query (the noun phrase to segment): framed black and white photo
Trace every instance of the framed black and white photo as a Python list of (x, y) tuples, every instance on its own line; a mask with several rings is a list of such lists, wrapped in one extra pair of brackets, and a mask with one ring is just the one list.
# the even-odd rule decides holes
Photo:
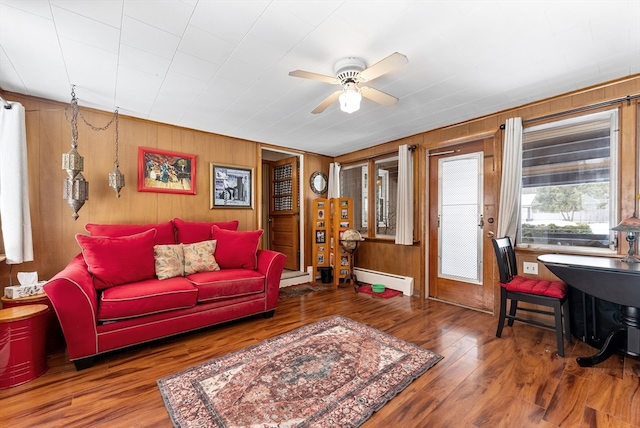
[(325, 243), (325, 231), (323, 230), (320, 230), (316, 231), (316, 243)]
[(248, 168), (226, 165), (216, 165), (212, 163), (210, 166), (210, 172), (211, 208), (253, 208), (254, 189), (253, 172), (253, 168)]

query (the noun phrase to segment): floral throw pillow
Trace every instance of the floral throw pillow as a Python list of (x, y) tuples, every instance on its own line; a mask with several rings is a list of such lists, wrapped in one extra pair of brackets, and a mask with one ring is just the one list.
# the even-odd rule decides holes
[(184, 275), (184, 256), (183, 249), (181, 244), (173, 245), (154, 245), (155, 270), (156, 276), (161, 280)]
[(182, 245), (184, 253), (184, 273), (187, 275), (199, 272), (207, 272), (221, 270), (214, 256), (217, 243), (214, 239), (191, 244), (184, 244)]

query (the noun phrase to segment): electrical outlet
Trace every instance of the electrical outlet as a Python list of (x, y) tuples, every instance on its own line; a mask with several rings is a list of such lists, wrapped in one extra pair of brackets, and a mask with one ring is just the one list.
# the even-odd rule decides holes
[(538, 273), (538, 265), (537, 263), (527, 262), (523, 262), (523, 269), (524, 273), (533, 275), (537, 275)]

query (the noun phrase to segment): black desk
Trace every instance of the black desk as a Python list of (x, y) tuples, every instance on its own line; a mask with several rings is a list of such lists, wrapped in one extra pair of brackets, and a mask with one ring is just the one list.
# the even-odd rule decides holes
[(640, 357), (640, 263), (628, 264), (612, 258), (554, 254), (540, 255), (537, 259), (542, 263), (553, 273), (572, 287), (592, 296), (621, 305), (622, 311), (622, 317), (621, 324), (612, 330), (598, 353), (590, 357), (579, 357), (577, 360), (580, 366), (592, 366), (601, 362), (608, 358), (618, 349), (623, 349), (629, 356)]

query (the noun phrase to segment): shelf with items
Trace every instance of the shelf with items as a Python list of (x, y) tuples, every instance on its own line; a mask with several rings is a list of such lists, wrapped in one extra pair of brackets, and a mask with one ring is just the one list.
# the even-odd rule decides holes
[(354, 227), (353, 218), (353, 198), (346, 197), (331, 199), (332, 225), (332, 242), (330, 259), (334, 270), (334, 284), (337, 285), (349, 275), (353, 255), (344, 249), (340, 241), (344, 232)]
[(320, 271), (319, 268), (326, 267), (330, 267), (330, 253), (329, 249), (331, 229), (330, 220), (330, 205), (328, 199), (318, 198), (313, 201), (313, 206), (312, 219), (313, 223), (312, 228), (313, 233), (312, 238), (312, 261), (313, 273), (314, 279)]

